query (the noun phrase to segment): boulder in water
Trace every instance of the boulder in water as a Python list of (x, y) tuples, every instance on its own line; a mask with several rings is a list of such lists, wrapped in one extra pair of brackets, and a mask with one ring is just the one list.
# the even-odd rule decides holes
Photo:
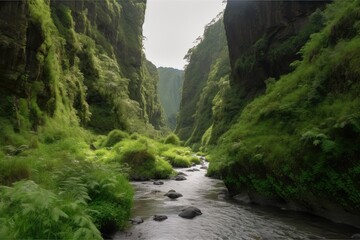
[(165, 196), (166, 196), (172, 199), (176, 199), (183, 196), (182, 194), (177, 192), (174, 190), (169, 190), (171, 191), (167, 191), (169, 192), (164, 195)]
[(163, 221), (167, 219), (168, 217), (165, 215), (154, 215), (153, 218), (153, 220), (158, 221)]
[(130, 221), (133, 225), (134, 223), (134, 225), (143, 223), (145, 221), (140, 217), (134, 217), (136, 218), (130, 219)]
[(156, 185), (163, 185), (165, 183), (161, 181), (154, 181), (153, 184)]
[(181, 176), (176, 176), (175, 179), (177, 181), (181, 181), (186, 180), (188, 179), (184, 176), (180, 175)]
[(360, 233), (358, 233), (353, 235), (352, 234), (351, 239), (360, 239)]
[(177, 176), (188, 176), (188, 175), (182, 172), (177, 172)]
[(195, 207), (191, 206), (184, 208), (179, 215), (179, 216), (184, 218), (191, 219), (197, 216), (202, 215), (202, 214), (201, 210)]

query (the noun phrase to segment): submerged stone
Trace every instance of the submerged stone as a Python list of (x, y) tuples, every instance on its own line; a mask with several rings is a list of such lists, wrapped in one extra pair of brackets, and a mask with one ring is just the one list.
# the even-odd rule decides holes
[(175, 179), (177, 181), (181, 181), (186, 180), (188, 179), (184, 176), (180, 175), (181, 176), (176, 176)]
[(130, 219), (130, 221), (133, 225), (134, 223), (134, 225), (143, 223), (145, 221), (140, 217), (134, 217), (136, 218)]
[(156, 185), (163, 185), (165, 183), (161, 181), (154, 181), (153, 184)]
[(158, 221), (163, 221), (167, 219), (168, 217), (165, 215), (154, 215), (153, 218), (153, 220)]
[(189, 219), (191, 219), (197, 216), (202, 215), (202, 214), (201, 210), (195, 207), (191, 206), (184, 208), (178, 216)]
[(166, 196), (172, 199), (176, 199), (183, 196), (182, 194), (177, 192), (174, 190), (169, 190), (171, 191), (167, 191), (169, 192), (163, 195)]

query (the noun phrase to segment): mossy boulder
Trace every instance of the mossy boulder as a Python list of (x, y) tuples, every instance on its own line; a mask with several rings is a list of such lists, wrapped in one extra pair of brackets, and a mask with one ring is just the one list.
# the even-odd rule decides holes
[(112, 131), (111, 131), (101, 145), (103, 146), (101, 147), (111, 147), (115, 145), (117, 143), (124, 139), (129, 137), (129, 135), (127, 133), (117, 129), (116, 129)]

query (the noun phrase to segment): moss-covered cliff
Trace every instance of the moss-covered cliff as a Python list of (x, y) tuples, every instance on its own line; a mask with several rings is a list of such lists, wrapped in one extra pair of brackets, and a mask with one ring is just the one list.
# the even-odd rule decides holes
[(322, 7), (328, 1), (229, 1), (226, 8), (224, 16), (224, 22), (229, 50), (229, 54), (232, 71), (232, 81), (241, 91), (241, 97), (250, 97), (262, 92), (265, 88), (265, 80), (271, 77), (276, 79), (292, 70), (289, 64), (296, 60), (300, 57), (297, 53), (307, 40), (311, 34), (319, 30), (322, 26), (321, 19), (314, 15), (309, 24), (309, 17), (317, 8)]
[[(324, 13), (317, 11), (310, 18), (310, 25), (304, 25), (294, 37), (287, 37), (283, 43), (273, 42), (283, 49), (293, 46), (292, 51), (298, 50), (301, 45), (296, 39), (302, 39), (302, 34), (312, 26), (320, 27), (320, 31), (314, 35), (302, 46), (298, 61), (293, 62), (290, 68), (280, 71), (281, 75), (290, 72), (276, 80), (277, 75), (269, 74), (272, 70), (279, 71), (272, 66), (266, 75), (257, 60), (245, 68), (239, 65), (239, 52), (232, 52), (236, 41), (241, 42), (249, 37), (243, 32), (229, 41), (229, 46), (235, 85), (239, 86), (248, 94), (257, 91), (261, 85), (265, 86), (264, 79), (269, 78), (266, 82), (266, 91), (247, 104), (229, 131), (220, 138), (211, 155), (212, 160), (208, 174), (221, 176), (232, 193), (246, 192), (252, 200), (259, 203), (280, 205), (292, 209), (307, 211), (341, 222), (359, 226), (360, 201), (359, 169), (360, 115), (360, 77), (358, 67), (360, 63), (359, 14), (360, 4), (358, 0), (351, 1), (336, 1), (328, 6)], [(277, 47), (266, 50), (263, 54), (264, 59), (270, 58), (273, 51), (278, 52)], [(249, 7), (255, 4), (274, 7), (280, 2), (249, 3)], [(230, 21), (226, 22), (227, 32), (236, 32), (236, 27)], [(237, 12), (231, 8), (235, 3), (229, 2), (228, 11)], [(245, 16), (250, 16), (253, 8), (248, 8)], [(260, 39), (251, 41), (259, 46)], [(278, 50), (284, 55), (289, 51)], [(244, 3), (236, 3), (241, 7)], [(273, 12), (269, 12), (271, 18)], [(246, 29), (245, 24), (242, 29)], [(291, 40), (291, 44), (286, 42)]]
[(185, 70), (184, 81), (182, 96), (176, 131), (181, 139), (187, 141), (188, 144), (199, 143), (203, 135), (212, 124), (214, 120), (212, 108), (214, 98), (220, 89), (222, 89), (228, 82), (227, 76), (230, 72), (225, 32), (223, 23), (221, 18), (206, 27), (203, 38), (199, 44), (193, 48), (189, 50), (187, 57), (189, 62)]
[[(160, 128), (163, 124), (160, 105), (157, 96), (156, 86), (158, 79), (156, 68), (145, 59), (142, 52), (142, 26), (144, 18), (145, 1), (58, 1), (29, 0), (1, 2), (1, 29), (0, 52), (2, 56), (0, 68), (2, 79), (0, 89), (4, 101), (1, 101), (1, 120), (10, 123), (17, 132), (21, 130), (35, 130), (46, 122), (47, 118), (57, 118), (61, 123), (81, 124), (102, 133), (117, 128), (133, 131), (138, 128), (133, 123)], [(3, 141), (12, 141), (4, 138), (7, 134), (2, 133)]]
[(161, 104), (164, 110), (164, 112), (167, 118), (167, 124), (171, 129), (175, 129), (176, 125), (176, 117), (180, 106), (182, 89), (183, 85), (184, 77), (184, 71), (172, 68), (158, 67), (159, 78), (158, 87), (158, 92)]
[[(0, 239), (101, 239), (128, 225), (132, 205), (133, 191), (128, 179), (136, 173), (138, 177), (165, 178), (172, 174), (172, 166), (159, 156), (158, 148), (165, 151), (171, 148), (137, 134), (130, 135), (115, 128), (147, 135), (158, 135), (164, 123), (157, 93), (158, 72), (155, 66), (147, 61), (142, 50), (142, 25), (144, 20), (145, 0), (106, 0), (102, 1), (82, 0), (71, 1), (43, 0), (0, 1), (0, 211)], [(95, 134), (111, 131), (107, 137)], [(120, 141), (122, 146), (115, 147)]]
[[(227, 186), (232, 194), (245, 193), (255, 202), (280, 206), (291, 209), (306, 211), (326, 217), (336, 221), (358, 226), (360, 209), (359, 160), (360, 113), (359, 62), (359, 14), (360, 2), (356, 0), (350, 1), (339, 1), (326, 5), (330, 1), (228, 1), (224, 18), (231, 70), (231, 76), (226, 74), (226, 65), (221, 65), (222, 75), (214, 74), (216, 63), (226, 59), (215, 46), (211, 52), (202, 51), (203, 46), (212, 36), (205, 33), (204, 39), (192, 52), (189, 65), (186, 69), (182, 103), (177, 130), (180, 136), (195, 148), (202, 146), (202, 150), (210, 150), (211, 165), (207, 174), (223, 178)], [(195, 73), (190, 71), (197, 66), (202, 68)], [(210, 80), (211, 76), (216, 76), (214, 81)]]

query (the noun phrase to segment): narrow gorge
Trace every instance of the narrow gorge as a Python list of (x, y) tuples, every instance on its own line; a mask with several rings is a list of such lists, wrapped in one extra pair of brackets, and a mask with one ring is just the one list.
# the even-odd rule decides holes
[[(161, 65), (146, 44), (151, 40), (144, 30), (152, 20), (149, 14), (157, 5), (159, 21), (167, 23), (179, 12), (181, 17), (172, 28), (179, 32), (178, 40), (186, 40), (182, 27), (190, 32), (197, 19), (191, 17), (191, 11), (200, 7), (196, 14), (200, 17), (211, 11), (211, 3), (181, 0), (170, 2), (163, 0), (13, 0), (0, 3), (0, 239), (351, 239), (360, 239), (360, 0), (289, 1), (285, 0), (254, 1), (240, 0), (217, 1), (223, 12), (211, 17), (190, 49), (182, 55), (186, 62), (183, 70), (173, 64), (167, 54), (175, 54), (180, 49), (165, 50), (172, 33), (169, 28), (161, 29), (155, 39), (162, 45), (156, 53), (169, 62)], [(161, 26), (153, 25), (153, 32)]]

